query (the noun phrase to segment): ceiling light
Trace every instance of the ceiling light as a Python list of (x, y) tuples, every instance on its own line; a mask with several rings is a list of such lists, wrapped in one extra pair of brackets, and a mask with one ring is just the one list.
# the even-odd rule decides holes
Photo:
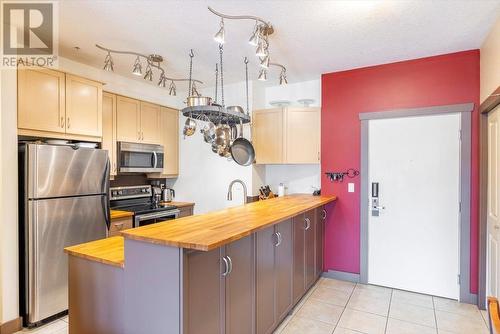
[(265, 56), (262, 60), (261, 58), (260, 66), (267, 69), (268, 67), (269, 69), (269, 65), (270, 59), (269, 61), (269, 56)]
[(162, 72), (160, 75), (160, 78), (157, 85), (159, 86), (157, 87), (165, 88), (166, 86), (166, 79), (164, 74)]
[(264, 57), (268, 54), (267, 53), (264, 47), (264, 43), (261, 41), (258, 46), (256, 50), (256, 56), (259, 57)]
[(225, 42), (225, 36), (224, 23), (223, 19), (221, 19), (220, 28), (218, 32), (214, 35), (214, 39), (216, 42), (220, 44), (224, 44)]
[(253, 46), (257, 46), (259, 42), (260, 38), (259, 37), (260, 33), (260, 29), (256, 21), (255, 27), (253, 33), (250, 38), (248, 42), (249, 42), (249, 44)]
[(139, 57), (138, 55), (133, 66), (132, 74), (136, 75), (137, 76), (142, 76), (142, 68)]
[(105, 64), (103, 68), (104, 70), (109, 71), (114, 71), (113, 65), (113, 61), (110, 53), (109, 51), (105, 59)]
[(280, 74), (279, 80), (279, 84), (283, 86), (283, 85), (287, 85), (288, 84), (286, 76), (286, 72), (284, 71), (283, 70)]
[(169, 89), (169, 95), (174, 96), (176, 96), (176, 87), (174, 82), (172, 81), (171, 81)]
[(261, 69), (260, 74), (259, 72), (258, 80), (261, 81), (266, 81), (267, 79), (267, 73), (266, 69)]
[(152, 70), (150, 65), (149, 63), (146, 69), (146, 72), (144, 76), (144, 79), (147, 80), (152, 81), (152, 77), (153, 75)]

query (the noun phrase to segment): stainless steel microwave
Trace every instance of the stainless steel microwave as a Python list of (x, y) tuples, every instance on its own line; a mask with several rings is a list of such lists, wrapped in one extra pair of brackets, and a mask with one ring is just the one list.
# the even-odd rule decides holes
[(124, 142), (118, 142), (118, 169), (119, 173), (149, 173), (162, 172), (164, 164), (164, 150), (162, 145), (144, 144)]

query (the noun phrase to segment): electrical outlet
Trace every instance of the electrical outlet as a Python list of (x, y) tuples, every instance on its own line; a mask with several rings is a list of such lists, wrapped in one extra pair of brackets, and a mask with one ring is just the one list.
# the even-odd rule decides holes
[(348, 192), (350, 193), (354, 193), (355, 191), (355, 184), (353, 183), (348, 183)]

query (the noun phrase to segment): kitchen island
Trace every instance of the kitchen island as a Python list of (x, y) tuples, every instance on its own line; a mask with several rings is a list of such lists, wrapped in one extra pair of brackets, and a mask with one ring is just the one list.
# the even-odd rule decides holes
[(187, 217), (124, 231), (120, 236), (66, 248), (69, 258), (69, 325), (71, 334), (102, 333), (110, 334), (163, 333), (187, 334), (246, 333), (271, 333), (320, 276), (322, 272), (324, 223), (327, 215), (326, 205), (336, 200), (335, 196), (291, 195), (209, 213)]

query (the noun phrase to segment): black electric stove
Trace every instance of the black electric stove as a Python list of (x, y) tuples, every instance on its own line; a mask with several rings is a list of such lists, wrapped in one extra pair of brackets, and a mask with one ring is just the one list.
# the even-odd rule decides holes
[(114, 210), (119, 210), (133, 212), (134, 214), (134, 227), (138, 227), (174, 219), (178, 217), (179, 211), (176, 206), (167, 204), (155, 203), (152, 199), (152, 189), (150, 185), (142, 185), (140, 186), (114, 187), (110, 188), (110, 208)]

